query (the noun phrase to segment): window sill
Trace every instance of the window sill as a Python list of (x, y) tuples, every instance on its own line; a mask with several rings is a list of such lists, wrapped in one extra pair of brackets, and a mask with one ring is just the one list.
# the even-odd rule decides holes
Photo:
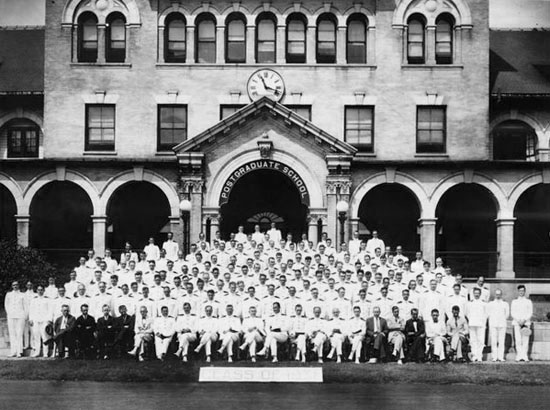
[(463, 70), (464, 65), (460, 64), (402, 64), (402, 70), (413, 70), (428, 71), (439, 70), (443, 71), (450, 70)]
[(88, 151), (84, 151), (83, 155), (86, 156), (117, 156), (117, 152), (115, 151), (95, 151), (92, 150)]
[(82, 68), (86, 67), (103, 68), (111, 68), (120, 69), (131, 68), (133, 64), (129, 63), (89, 63), (77, 62), (73, 62), (69, 65), (73, 68)]
[(337, 64), (313, 63), (164, 63), (160, 62), (156, 63), (156, 67), (161, 69), (180, 68), (184, 67), (187, 68), (213, 68), (217, 69), (221, 67), (269, 67), (286, 68), (290, 67), (295, 68), (323, 68), (348, 69), (357, 68), (375, 70), (378, 66), (370, 64), (350, 64), (342, 63), (344, 64), (335, 63)]
[(377, 157), (376, 153), (370, 152), (362, 152), (360, 151), (355, 154), (355, 157), (360, 158), (375, 158)]
[(172, 151), (164, 150), (160, 150), (155, 153), (155, 156), (160, 157), (171, 157), (177, 155)]
[(445, 153), (418, 153), (413, 156), (416, 158), (449, 158), (449, 155)]

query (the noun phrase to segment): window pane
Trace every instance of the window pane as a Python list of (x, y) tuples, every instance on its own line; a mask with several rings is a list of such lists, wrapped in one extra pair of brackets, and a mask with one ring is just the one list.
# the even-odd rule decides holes
[(115, 19), (110, 25), (111, 36), (111, 40), (120, 41), (124, 41), (125, 39), (125, 25), (124, 21), (120, 19)]
[(273, 21), (268, 19), (265, 19), (260, 21), (258, 27), (258, 40), (260, 41), (264, 41), (269, 40), (274, 41), (275, 39), (275, 25)]
[(201, 63), (214, 63), (216, 60), (216, 47), (215, 43), (210, 42), (208, 43), (200, 43), (199, 45), (198, 56), (198, 61)]
[(209, 40), (210, 41), (215, 41), (215, 25), (213, 21), (207, 20), (208, 21), (203, 21), (199, 23), (198, 36), (201, 41)]
[(186, 28), (185, 23), (181, 20), (173, 20), (173, 21), (169, 23), (168, 30), (168, 40), (171, 41), (185, 41), (186, 35)]
[(305, 52), (305, 44), (302, 42), (292, 42), (288, 44), (288, 52), (291, 54), (304, 54)]
[(335, 41), (335, 28), (334, 24), (330, 21), (322, 21), (319, 23), (318, 30), (318, 40), (321, 41)]
[(373, 135), (373, 128), (372, 124), (373, 118), (373, 109), (370, 107), (347, 107), (345, 114), (345, 140), (354, 145), (360, 145), (367, 146), (372, 145)]
[(234, 20), (229, 23), (228, 30), (228, 40), (231, 41), (245, 41), (245, 25), (243, 21), (239, 20)]
[(359, 21), (351, 21), (348, 26), (348, 40), (354, 42), (361, 42), (365, 41), (366, 34), (365, 33), (365, 26), (363, 22)]
[(229, 61), (244, 61), (246, 57), (245, 44), (241, 42), (230, 42), (227, 46), (227, 57)]
[(301, 41), (305, 40), (305, 30), (304, 23), (301, 21), (297, 20), (293, 20), (289, 22), (288, 27), (288, 40), (291, 41)]
[(97, 40), (97, 33), (96, 22), (93, 20), (88, 20), (83, 23), (83, 38), (84, 42), (96, 42)]
[(348, 58), (348, 63), (364, 63), (366, 60), (366, 51), (364, 45), (360, 45), (350, 44), (348, 46), (348, 50), (347, 54)]

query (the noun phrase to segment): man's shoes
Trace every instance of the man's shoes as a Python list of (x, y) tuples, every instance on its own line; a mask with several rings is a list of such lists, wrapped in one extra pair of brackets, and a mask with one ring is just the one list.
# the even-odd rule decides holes
[(188, 360), (187, 355), (184, 355), (182, 359), (183, 362), (186, 363), (187, 363)]
[(318, 363), (323, 364), (323, 360), (324, 359), (320, 358), (318, 359)]
[(375, 358), (371, 358), (368, 362), (369, 364), (373, 364), (377, 363), (377, 359)]
[(355, 364), (360, 364), (360, 362), (358, 358), (355, 359)]
[(239, 346), (240, 351), (241, 350), (245, 350), (246, 348), (246, 344), (243, 344)]
[(206, 362), (209, 363), (211, 362), (211, 357), (209, 356), (206, 357)]
[(341, 357), (339, 354), (337, 357), (336, 363), (342, 363)]
[(229, 356), (228, 359), (228, 363), (233, 363), (233, 360), (231, 356)]
[(256, 358), (254, 355), (251, 359), (251, 361), (252, 363), (256, 363)]
[(274, 357), (272, 361), (272, 363), (277, 363), (278, 361), (277, 357)]
[(143, 355), (140, 355), (139, 357), (139, 361), (142, 362), (144, 361), (144, 359)]
[(400, 358), (397, 362), (398, 365), (403, 365), (403, 362)]
[(127, 353), (130, 354), (128, 355), (135, 356), (137, 353), (137, 349), (133, 349)]

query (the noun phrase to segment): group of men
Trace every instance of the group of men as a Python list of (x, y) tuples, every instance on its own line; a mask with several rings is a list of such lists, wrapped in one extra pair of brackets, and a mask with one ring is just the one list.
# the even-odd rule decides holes
[(512, 317), (517, 359), (526, 361), (533, 308), (523, 286), (518, 286), (518, 297), (509, 305), (498, 288), (492, 301), (482, 276), (470, 290), (438, 257), (434, 267), (417, 252), (414, 261), (409, 260), (398, 245), (393, 253), (374, 232), (368, 241), (362, 241), (357, 233), (337, 251), (325, 233), (315, 246), (304, 236), (296, 243), (290, 234), (285, 240), (273, 223), (271, 229), (263, 233), (257, 225), (252, 234), (245, 234), (242, 226), (226, 242), (217, 235), (208, 243), (202, 234), (186, 256), (170, 234), (160, 248), (151, 237), (142, 251), (134, 252), (129, 243), (118, 261), (107, 250), (102, 258), (91, 250), (71, 273), (69, 282), (61, 285), (52, 277), (46, 287), (28, 282), (23, 293), (15, 281), (5, 299), (12, 356), (22, 356), (24, 347), (31, 347), (33, 356), (55, 354), (54, 345), (60, 358), (74, 356), (107, 358), (131, 354), (142, 360), (153, 351), (160, 360), (172, 351), (184, 361), (189, 360), (190, 348), (196, 353), (203, 351), (208, 362), (214, 350), (231, 362), (237, 351), (255, 361), (257, 356), (269, 356), (277, 362), (281, 346), (292, 346), (293, 359), (304, 361), (312, 358), (321, 362), (325, 359), (375, 362), (392, 358), (400, 364), (405, 360), (483, 360), (487, 324), (490, 330), (492, 361), (503, 361), (507, 320)]

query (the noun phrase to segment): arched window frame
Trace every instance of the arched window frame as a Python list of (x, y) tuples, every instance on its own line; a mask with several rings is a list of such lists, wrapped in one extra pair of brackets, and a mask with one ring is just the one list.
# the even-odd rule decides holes
[[(307, 49), (307, 19), (301, 13), (293, 13), (287, 18), (286, 27), (286, 63), (306, 63)], [(300, 30), (291, 30), (291, 25), (294, 25), (294, 28), (298, 28), (299, 25), (304, 29)], [(302, 52), (292, 52), (296, 48), (301, 48)], [(293, 34), (291, 33), (299, 33), (299, 35)]]
[[(508, 160), (525, 161), (529, 162), (537, 160), (537, 150), (538, 140), (536, 132), (530, 125), (523, 121), (510, 119), (501, 122), (493, 129), (491, 133), (493, 145), (493, 160)], [(502, 135), (506, 132), (510, 132), (513, 127), (517, 129), (517, 135), (520, 131), (524, 131), (525, 141), (517, 141), (514, 143), (525, 145), (521, 156), (512, 157), (510, 154), (506, 155), (498, 145), (504, 143), (503, 138), (514, 138), (509, 135)]]
[[(216, 47), (217, 49), (216, 35), (217, 23), (215, 17), (209, 13), (203, 13), (197, 17), (195, 25), (196, 26), (195, 33), (195, 59), (197, 63), (216, 63)], [(207, 37), (201, 36), (201, 26), (204, 27), (204, 24), (213, 24), (213, 36)]]
[(407, 62), (410, 64), (425, 64), (426, 60), (426, 20), (421, 14), (413, 14), (407, 21)]
[(127, 45), (126, 32), (126, 18), (120, 13), (114, 12), (109, 15), (106, 20), (105, 51), (106, 62), (115, 63), (124, 63), (126, 58), (126, 49)]
[[(277, 21), (275, 16), (271, 13), (266, 13), (264, 12), (259, 15), (256, 20), (256, 42), (255, 49), (256, 63), (275, 63), (277, 56)], [(264, 37), (262, 32), (261, 25), (266, 22), (273, 25), (273, 31), (269, 30), (269, 35)]]
[(98, 28), (97, 30), (98, 18), (93, 12), (86, 12), (81, 14), (78, 18), (77, 28), (78, 32), (77, 39), (78, 46), (77, 55), (78, 62), (91, 63), (97, 62), (98, 56)]
[[(367, 52), (368, 20), (363, 14), (354, 14), (348, 18), (347, 24), (346, 45), (346, 60), (348, 64), (367, 64)], [(362, 27), (361, 33), (363, 34), (363, 38), (351, 38), (350, 34), (351, 32), (350, 27), (355, 24), (360, 24)]]
[(35, 158), (39, 156), (40, 132), (40, 127), (32, 120), (22, 117), (24, 118), (15, 118), (7, 122), (2, 128), (2, 136), (7, 138), (7, 154), (8, 158)]
[[(455, 22), (453, 17), (448, 14), (441, 14), (436, 20), (435, 43), (435, 54), (436, 64), (452, 64), (454, 56), (454, 32)], [(444, 25), (448, 25), (447, 30), (443, 30)]]
[[(232, 13), (226, 18), (225, 29), (225, 59), (226, 63), (246, 63), (246, 45), (247, 27), (246, 29), (247, 22), (245, 17), (240, 13)], [(232, 32), (233, 27), (240, 31), (237, 33)], [(240, 32), (241, 28), (243, 32)]]
[[(185, 17), (179, 12), (173, 12), (168, 15), (165, 20), (164, 39), (164, 54), (165, 62), (172, 63), (185, 63), (187, 54), (187, 32), (186, 34), (187, 24)], [(174, 29), (176, 24), (183, 24), (183, 37), (177, 37)]]
[(337, 23), (336, 18), (332, 15), (327, 13), (322, 15), (317, 19), (316, 34), (316, 59), (317, 63), (326, 63), (331, 64), (336, 63), (337, 43)]

